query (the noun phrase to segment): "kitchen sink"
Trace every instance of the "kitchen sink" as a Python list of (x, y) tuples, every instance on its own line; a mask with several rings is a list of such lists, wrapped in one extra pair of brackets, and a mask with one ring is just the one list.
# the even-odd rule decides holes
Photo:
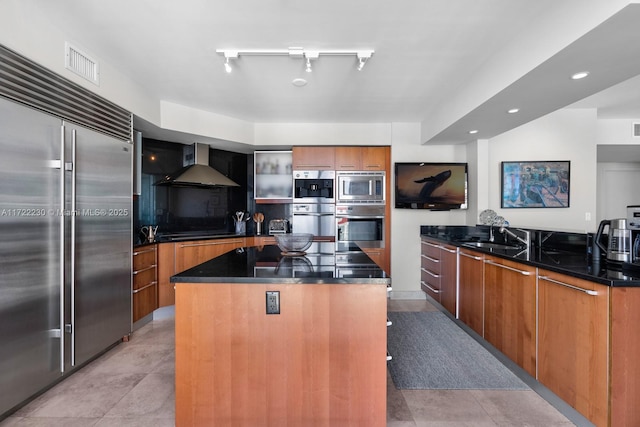
[(521, 247), (509, 244), (490, 242), (482, 242), (474, 241), (472, 242), (463, 242), (462, 244), (465, 246), (488, 249), (512, 250), (522, 250)]

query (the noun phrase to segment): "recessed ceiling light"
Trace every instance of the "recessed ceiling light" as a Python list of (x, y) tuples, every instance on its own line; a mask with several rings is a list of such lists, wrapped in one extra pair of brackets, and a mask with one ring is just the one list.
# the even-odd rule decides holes
[(478, 133), (478, 130), (471, 130), (467, 133), (471, 134), (475, 134)]
[(582, 79), (588, 76), (590, 72), (586, 71), (582, 71), (576, 73), (571, 76), (571, 79), (576, 80)]
[(508, 110), (507, 109), (507, 113), (511, 114), (515, 114), (515, 113), (519, 112), (519, 108), (512, 108)]
[(307, 84), (307, 80), (306, 80), (302, 78), (296, 78), (292, 80), (292, 84), (295, 86), (300, 87), (304, 86)]

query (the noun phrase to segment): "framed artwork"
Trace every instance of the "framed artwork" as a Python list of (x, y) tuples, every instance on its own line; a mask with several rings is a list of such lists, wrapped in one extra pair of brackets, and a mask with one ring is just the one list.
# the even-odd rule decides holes
[(568, 208), (570, 199), (570, 161), (515, 161), (513, 162), (502, 162), (501, 173), (501, 208)]

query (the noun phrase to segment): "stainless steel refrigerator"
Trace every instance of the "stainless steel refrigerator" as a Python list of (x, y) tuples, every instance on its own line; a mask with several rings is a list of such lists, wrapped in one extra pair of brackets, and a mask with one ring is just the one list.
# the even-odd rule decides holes
[(0, 97), (0, 319), (0, 416), (116, 343), (131, 331), (132, 146), (127, 142), (5, 99)]

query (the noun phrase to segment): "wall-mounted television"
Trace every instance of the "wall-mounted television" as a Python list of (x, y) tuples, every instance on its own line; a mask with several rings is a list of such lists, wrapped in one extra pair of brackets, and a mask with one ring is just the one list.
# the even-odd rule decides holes
[(421, 162), (419, 163), (395, 163), (395, 208), (441, 210), (460, 209), (466, 209), (468, 202), (468, 163), (449, 163)]

